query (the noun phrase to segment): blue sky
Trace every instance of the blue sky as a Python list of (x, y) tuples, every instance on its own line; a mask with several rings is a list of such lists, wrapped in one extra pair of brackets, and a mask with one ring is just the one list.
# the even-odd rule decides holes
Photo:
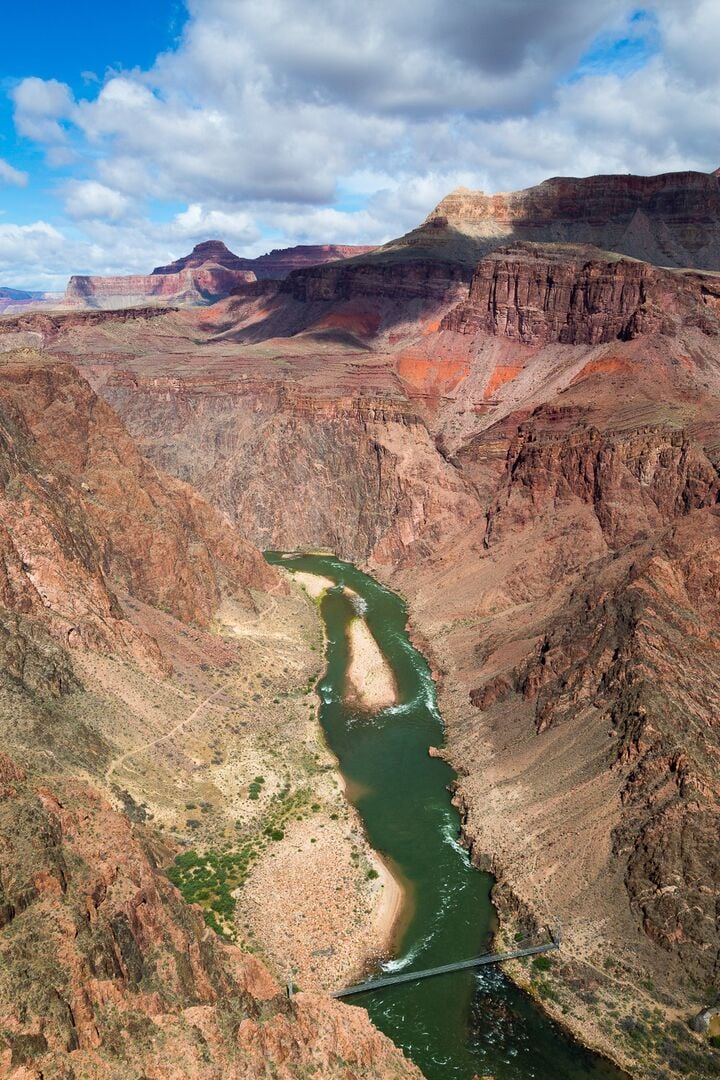
[(181, 0), (124, 0), (122, 5), (100, 4), (93, 0), (76, 0), (72, 3), (50, 3), (46, 0), (26, 0), (3, 16), (0, 81), (0, 156), (28, 174), (29, 182), (24, 189), (2, 189), (0, 199), (4, 217), (11, 213), (16, 221), (26, 222), (53, 208), (47, 194), (61, 173), (44, 168), (43, 148), (17, 135), (13, 121), (12, 87), (29, 75), (66, 82), (78, 97), (91, 92), (108, 71), (151, 67), (158, 53), (172, 47), (177, 40), (188, 12)]
[(379, 242), (413, 227), (447, 191), (460, 184), (489, 191), (526, 187), (550, 175), (694, 168), (709, 171), (720, 165), (720, 0), (659, 0), (641, 7), (618, 0), (591, 6), (572, 0), (366, 0), (362, 6), (342, 0), (128, 0), (122, 5), (30, 1), (3, 14), (0, 80), (0, 284), (58, 290), (71, 272), (114, 273), (146, 271), (212, 236), (249, 255), (294, 242)]

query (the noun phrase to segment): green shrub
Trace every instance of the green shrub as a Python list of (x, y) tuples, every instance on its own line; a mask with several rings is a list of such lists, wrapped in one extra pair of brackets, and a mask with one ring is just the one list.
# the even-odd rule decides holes
[(541, 972), (549, 971), (552, 967), (552, 961), (547, 955), (538, 955), (533, 958), (532, 963), (533, 967), (538, 971), (543, 971)]

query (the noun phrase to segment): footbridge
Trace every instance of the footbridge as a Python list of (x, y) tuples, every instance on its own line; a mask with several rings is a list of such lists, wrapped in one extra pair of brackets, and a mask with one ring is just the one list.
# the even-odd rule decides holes
[(387, 977), (374, 979), (333, 992), (331, 996), (335, 998), (342, 998), (361, 993), (378, 990), (397, 984), (425, 979), (463, 969), (474, 968), (544, 953), (559, 949), (560, 944), (556, 935), (551, 942), (519, 948), (505, 953), (489, 954), (418, 971), (405, 972)]

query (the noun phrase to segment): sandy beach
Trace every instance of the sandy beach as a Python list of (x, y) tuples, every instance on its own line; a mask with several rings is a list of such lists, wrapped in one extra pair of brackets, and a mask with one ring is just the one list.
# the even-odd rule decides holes
[(319, 575), (302, 571), (293, 571), (293, 577), (306, 591), (311, 598), (318, 599), (330, 588), (334, 587), (335, 583), (332, 579)]
[[(283, 840), (273, 844), (253, 868), (241, 891), (245, 925), (240, 931), (250, 931), (273, 968), (283, 976), (291, 965), (296, 983), (306, 989), (335, 989), (361, 979), (371, 960), (390, 953), (406, 906), (406, 889), (385, 860), (368, 845), (359, 814), (347, 798), (345, 777), (322, 739), (314, 744), (314, 752), (335, 768), (315, 778), (316, 811), (286, 824)], [(361, 644), (353, 654), (358, 682), (363, 683), (362, 666), (370, 675), (383, 669), (384, 659), (363, 618), (357, 620), (365, 630), (357, 636)], [(316, 600), (336, 583), (321, 575), (297, 571), (291, 575), (311, 599)], [(308, 734), (313, 742), (321, 735), (317, 718), (309, 723)]]

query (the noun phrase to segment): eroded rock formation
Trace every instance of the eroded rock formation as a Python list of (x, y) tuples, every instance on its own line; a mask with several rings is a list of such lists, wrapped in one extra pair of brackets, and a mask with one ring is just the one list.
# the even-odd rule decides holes
[(678, 172), (649, 177), (629, 175), (601, 175), (582, 178), (556, 177), (522, 191), (489, 195), (461, 187), (444, 198), (419, 228), (378, 250), (378, 255), (420, 254), (447, 258), (449, 253), (470, 262), (493, 249), (514, 241), (589, 244), (663, 266), (715, 269), (720, 265), (720, 184), (716, 173)]
[[(689, 286), (645, 263), (618, 258), (599, 251), (567, 245), (517, 245), (493, 253), (480, 262), (473, 276), (468, 298), (444, 318), (442, 328), (466, 334), (488, 333), (503, 336), (533, 345), (552, 343), (594, 345), (616, 340), (626, 340), (656, 331), (672, 332), (672, 309), (692, 310)], [(685, 304), (677, 304), (678, 292), (686, 292)], [(702, 300), (698, 289), (694, 307), (701, 308)]]
[(257, 958), (221, 941), (157, 868), (151, 837), (114, 810), (95, 792), (74, 780), (37, 784), (6, 753), (0, 753), (0, 1068), (5, 1076), (67, 1075), (69, 1071), (97, 1076), (196, 1077), (206, 1079), (267, 1077), (269, 1067), (276, 1076), (291, 1080), (307, 1070), (323, 1076), (420, 1077), (419, 1073), (388, 1040), (372, 1027), (365, 1013), (314, 995), (299, 994), (292, 1003)]
[(261, 279), (281, 279), (295, 269), (344, 259), (371, 252), (374, 248), (333, 245), (302, 246), (274, 251), (256, 259), (243, 258), (234, 254), (220, 241), (206, 241), (196, 246), (191, 253), (170, 264), (155, 268), (151, 274), (113, 277), (87, 276), (72, 276), (61, 305), (70, 307), (117, 308), (153, 303), (172, 304), (203, 304), (217, 300)]
[[(31, 334), (52, 354), (78, 362), (100, 396), (112, 404), (149, 460), (193, 486), (256, 544), (327, 546), (374, 569), (408, 596), (414, 629), (440, 675), (448, 757), (459, 773), (456, 795), (473, 857), (498, 875), (496, 897), (506, 931), (562, 920), (565, 944), (547, 984), (532, 970), (517, 972), (573, 1030), (641, 1076), (716, 1072), (717, 1056), (706, 1042), (678, 1051), (684, 1026), (717, 976), (720, 944), (716, 935), (718, 790), (720, 648), (714, 598), (717, 588), (720, 357), (718, 177), (685, 172), (658, 177), (555, 179), (526, 192), (491, 197), (464, 191), (452, 193), (415, 233), (349, 263), (294, 271), (279, 287), (253, 285), (202, 311), (73, 316), (43, 322), (26, 315), (0, 324), (5, 339)], [(48, 643), (26, 632), (13, 660), (32, 683)], [(280, 1014), (250, 1040), (256, 1047), (287, 1022)], [(55, 655), (51, 681), (58, 689), (71, 677)], [(23, 594), (22, 569), (6, 587)]]

